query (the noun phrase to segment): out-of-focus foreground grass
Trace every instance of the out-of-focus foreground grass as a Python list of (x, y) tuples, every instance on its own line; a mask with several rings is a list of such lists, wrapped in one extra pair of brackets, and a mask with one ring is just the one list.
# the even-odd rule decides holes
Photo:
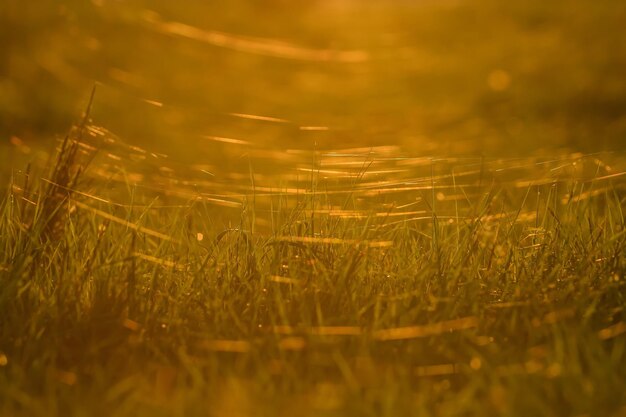
[[(625, 411), (626, 369), (626, 234), (624, 208), (626, 200), (624, 37), (625, 6), (619, 2), (357, 1), (185, 3), (99, 0), (90, 3), (39, 1), (36, 6), (7, 0), (0, 5), (0, 121), (2, 173), (8, 179), (0, 203), (0, 416), (282, 416), (619, 415)], [(94, 82), (98, 85), (85, 117), (79, 120)], [(77, 118), (65, 139), (55, 140)]]

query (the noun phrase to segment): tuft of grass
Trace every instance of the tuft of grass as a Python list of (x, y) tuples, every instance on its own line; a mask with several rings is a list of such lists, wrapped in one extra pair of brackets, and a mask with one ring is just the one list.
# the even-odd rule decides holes
[[(156, 157), (133, 165), (132, 153), (149, 154), (86, 122), (66, 137), (50, 170), (39, 179), (36, 166), (11, 180), (0, 206), (0, 414), (13, 416), (326, 415), (556, 415), (613, 415), (624, 411), (626, 382), (626, 276), (623, 162), (617, 156), (572, 154), (550, 159), (418, 159), (394, 149), (315, 151), (314, 158), (305, 153), (288, 168), (256, 174), (249, 163), (250, 186), (241, 179), (201, 182), (203, 168), (185, 168)], [(113, 151), (118, 157), (116, 164), (108, 162)], [(297, 167), (307, 175), (291, 175)]]

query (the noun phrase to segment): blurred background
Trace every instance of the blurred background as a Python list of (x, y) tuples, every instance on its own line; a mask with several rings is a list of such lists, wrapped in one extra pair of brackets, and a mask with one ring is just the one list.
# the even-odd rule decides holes
[(303, 149), (394, 145), (418, 154), (515, 155), (566, 149), (587, 152), (626, 149), (626, 3), (620, 0), (530, 0), (505, 2), (498, 0), (311, 0), (307, 1), (269, 0), (187, 1), (183, 3), (163, 0), (39, 0), (35, 2), (4, 0), (0, 4), (0, 136), (3, 146), (17, 146), (25, 153), (65, 133), (85, 109), (93, 86), (97, 87), (91, 115), (95, 124), (101, 125), (127, 141), (184, 158), (215, 158), (213, 143), (280, 149)]

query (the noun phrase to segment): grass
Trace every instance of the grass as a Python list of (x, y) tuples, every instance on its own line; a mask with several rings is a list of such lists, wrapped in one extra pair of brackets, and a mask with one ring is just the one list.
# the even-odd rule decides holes
[[(346, 147), (398, 144), (420, 147), (425, 138), (438, 142), (439, 149), (418, 149), (426, 153), (477, 155), (486, 152), (503, 156), (528, 155), (528, 150), (569, 148), (579, 151), (624, 150), (626, 91), (623, 69), (626, 65), (626, 32), (622, 30), (626, 7), (622, 1), (554, 0), (548, 3), (538, 0), (504, 2), (493, 0), (434, 1), (355, 1), (319, 0), (305, 4), (276, 0), (261, 1), (231, 0), (225, 5), (198, 0), (189, 0), (182, 5), (163, 0), (126, 2), (61, 0), (40, 0), (37, 8), (24, 8), (21, 1), (5, 0), (0, 7), (0, 35), (6, 42), (0, 54), (0, 134), (35, 142), (64, 131), (84, 106), (85, 94), (96, 80), (99, 84), (98, 102), (93, 115), (103, 125), (135, 143), (146, 143), (169, 154), (194, 152), (189, 149), (205, 135), (242, 139), (280, 148), (312, 143), (311, 136), (274, 126), (249, 125), (226, 115), (233, 112), (273, 116), (291, 121), (296, 125), (313, 124), (337, 128), (332, 139), (315, 138), (318, 142), (339, 143)], [(317, 56), (325, 51), (352, 51), (368, 59), (354, 62), (326, 60)], [(241, 38), (254, 40), (242, 49), (235, 42)], [(163, 107), (146, 106), (143, 99), (163, 103)], [(215, 33), (227, 35), (215, 42)]]
[[(0, 416), (490, 416), (626, 416), (626, 234), (624, 210), (626, 198), (626, 41), (625, 2), (573, 0), (352, 1), (318, 0), (304, 4), (280, 0), (211, 2), (187, 0), (184, 5), (168, 1), (40, 0), (35, 8), (9, 0), (0, 2), (0, 316)], [(61, 140), (55, 139), (82, 107), (83, 95), (95, 82), (99, 90), (92, 110)]]
[[(625, 234), (623, 161), (619, 155), (564, 154), (556, 158), (417, 158), (394, 147), (286, 152), (281, 156), (251, 150), (247, 172), (208, 172), (211, 167), (183, 165), (127, 143), (86, 119), (69, 133), (46, 170), (37, 166), (14, 173), (0, 206), (0, 414), (8, 416), (371, 415), (520, 415), (623, 415), (626, 384)], [(276, 162), (272, 171), (255, 172), (255, 161), (264, 157)]]

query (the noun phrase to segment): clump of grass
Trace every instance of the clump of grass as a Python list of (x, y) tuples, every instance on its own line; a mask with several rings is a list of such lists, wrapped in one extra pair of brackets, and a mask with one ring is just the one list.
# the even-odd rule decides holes
[[(0, 205), (0, 413), (4, 415), (347, 415), (611, 415), (624, 407), (626, 357), (624, 176), (592, 156), (568, 155), (552, 160), (420, 160), (369, 154), (320, 152), (308, 178), (284, 187), (263, 183), (253, 175), (250, 192), (240, 182), (212, 191), (173, 175), (176, 169), (152, 171), (146, 161), (140, 183), (145, 191), (131, 185), (124, 164), (113, 167), (96, 158), (91, 170), (78, 158), (94, 159), (93, 136), (127, 148), (100, 128), (84, 124), (66, 138), (49, 175), (38, 181), (32, 168), (23, 180), (14, 177)], [(322, 163), (346, 162), (345, 158), (365, 160), (359, 169), (324, 178)], [(110, 186), (119, 177), (121, 187)]]

